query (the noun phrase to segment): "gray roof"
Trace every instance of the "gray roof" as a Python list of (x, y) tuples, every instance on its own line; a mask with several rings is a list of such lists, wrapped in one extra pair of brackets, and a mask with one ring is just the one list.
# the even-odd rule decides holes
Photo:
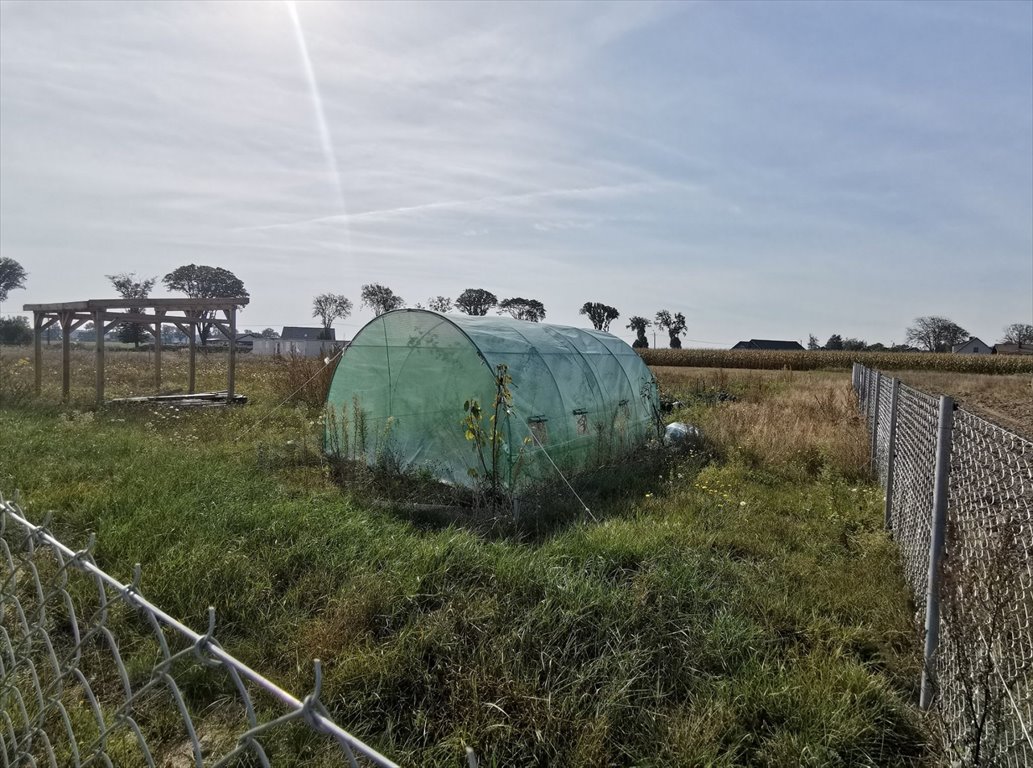
[(771, 350), (802, 350), (805, 348), (796, 341), (773, 340), (757, 339), (752, 339), (748, 341), (741, 341), (731, 348), (734, 349), (748, 349)]
[[(281, 339), (286, 340), (321, 340), (320, 337), (324, 330), (322, 327), (302, 327), (284, 326), (281, 335)], [(336, 340), (335, 331), (332, 327), (329, 331), (329, 340)]]

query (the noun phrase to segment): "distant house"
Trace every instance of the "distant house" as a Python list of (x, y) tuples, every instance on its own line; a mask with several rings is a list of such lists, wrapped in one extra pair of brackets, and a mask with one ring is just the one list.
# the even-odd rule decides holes
[(300, 341), (335, 340), (335, 329), (329, 328), (329, 339), (322, 339), (325, 329), (322, 327), (304, 327), (284, 326), (281, 335), (281, 340)]
[(261, 338), (258, 334), (252, 333), (242, 333), (237, 335), (236, 340), (236, 345), (238, 350), (252, 350), (254, 341), (259, 338)]
[(747, 349), (752, 350), (781, 350), (804, 351), (804, 347), (799, 343), (795, 341), (772, 340), (758, 339), (752, 339), (748, 341), (741, 341), (732, 347), (733, 350)]
[(971, 337), (965, 342), (959, 344), (953, 345), (952, 352), (956, 354), (992, 354), (992, 345), (988, 345), (977, 337)]
[(1017, 344), (999, 343), (993, 347), (993, 353), (1007, 355), (1033, 355), (1033, 345), (1029, 344)]
[(316, 358), (330, 356), (348, 345), (347, 341), (336, 341), (334, 329), (329, 329), (329, 339), (320, 339), (325, 330), (321, 327), (301, 327), (285, 326), (280, 337), (275, 339), (257, 338), (253, 341), (252, 354), (279, 357), (297, 357)]

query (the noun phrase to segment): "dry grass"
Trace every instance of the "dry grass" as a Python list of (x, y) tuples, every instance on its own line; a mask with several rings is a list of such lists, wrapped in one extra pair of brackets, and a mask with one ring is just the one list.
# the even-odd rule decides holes
[[(655, 367), (654, 371), (664, 391), (686, 405), (676, 415), (699, 426), (720, 455), (731, 458), (739, 458), (751, 466), (768, 466), (799, 469), (812, 476), (828, 468), (851, 478), (865, 478), (869, 471), (867, 442), (847, 373), (703, 369)], [(721, 400), (721, 392), (736, 399)]]
[[(158, 394), (187, 393), (189, 356), (186, 351), (164, 351), (162, 358), (162, 379), (160, 391), (155, 388), (153, 350), (107, 349), (105, 364), (105, 399)], [(236, 388), (238, 393), (247, 395), (251, 401), (278, 402), (295, 389), (286, 389), (297, 379), (298, 385), (305, 380), (300, 371), (280, 370), (269, 358), (243, 353), (237, 355)], [(34, 381), (33, 351), (31, 347), (2, 346), (0, 350), (0, 399), (0, 404), (8, 404), (13, 395), (32, 394)], [(71, 353), (71, 378), (70, 404), (90, 408), (95, 403), (95, 353), (92, 346), (75, 346)], [(195, 367), (195, 392), (226, 390), (227, 385), (228, 357), (225, 349), (206, 352), (199, 347)], [(61, 350), (59, 344), (43, 348), (42, 397), (44, 402), (59, 402), (61, 395)], [(323, 360), (313, 361), (323, 367)]]
[(946, 394), (956, 399), (962, 407), (1002, 426), (1033, 439), (1033, 377), (1027, 374), (1007, 375), (989, 375), (963, 374), (927, 371), (903, 371), (892, 374), (908, 385), (931, 394)]

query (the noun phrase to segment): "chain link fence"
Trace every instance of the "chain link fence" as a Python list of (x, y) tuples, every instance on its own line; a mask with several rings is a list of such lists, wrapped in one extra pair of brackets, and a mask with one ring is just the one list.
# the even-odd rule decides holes
[(132, 584), (121, 583), (96, 566), (91, 545), (79, 552), (68, 548), (42, 527), (31, 524), (17, 505), (0, 499), (0, 753), (3, 766), (167, 766), (171, 768), (194, 766), (338, 765), (395, 767), (394, 763), (334, 723), (320, 701), (321, 669), (316, 660), (314, 690), (300, 700), (223, 650), (214, 636), (214, 610), (209, 608), (209, 625), (205, 634), (196, 633), (145, 599), (139, 590), (139, 567)]
[(857, 364), (852, 379), (872, 441), (873, 470), (886, 490), (886, 522), (901, 551), (904, 572), (916, 599), (916, 622), (925, 628), (926, 649), (922, 704), (936, 715), (946, 752), (954, 765), (1023, 768), (1033, 765), (1033, 442), (955, 406), (950, 397), (935, 398)]

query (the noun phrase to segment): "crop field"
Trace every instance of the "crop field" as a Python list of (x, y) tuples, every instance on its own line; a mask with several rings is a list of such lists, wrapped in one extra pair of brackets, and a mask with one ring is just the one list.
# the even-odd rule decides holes
[[(486, 519), (473, 507), (463, 516), (413, 511), (399, 500), (397, 486), (339, 471), (320, 454), (319, 376), (300, 394), (294, 393), (319, 367), (240, 356), (237, 379), (246, 407), (179, 410), (154, 405), (92, 408), (92, 351), (76, 351), (72, 403), (59, 405), (58, 351), (47, 350), (44, 397), (34, 399), (28, 350), (3, 349), (0, 358), (0, 491), (20, 490), (30, 519), (54, 509), (52, 531), (74, 548), (96, 533), (98, 564), (127, 581), (136, 562), (143, 564), (142, 592), (194, 628), (204, 629), (207, 605), (215, 605), (222, 646), (291, 691), (311, 688), (311, 657), (324, 661), (323, 702), (336, 722), (404, 765), (457, 766), (471, 745), (485, 766), (657, 766), (936, 765), (917, 706), (920, 659), (911, 605), (894, 546), (882, 529), (882, 494), (869, 481), (866, 442), (846, 373), (655, 368), (664, 394), (682, 403), (672, 416), (701, 426), (707, 441), (697, 451), (675, 454), (657, 448), (574, 482), (592, 512), (587, 514), (560, 483), (536, 514)], [(149, 393), (154, 385), (146, 352), (109, 355), (108, 396)], [(330, 747), (317, 735), (272, 735), (273, 764), (332, 765)], [(197, 376), (202, 388), (222, 388), (225, 359), (203, 356)], [(200, 679), (186, 689), (192, 707), (209, 713), (222, 694)], [(163, 361), (168, 389), (183, 386), (186, 363), (172, 352)]]
[(958, 355), (946, 353), (856, 352), (834, 351), (781, 351), (702, 349), (647, 349), (638, 351), (649, 366), (739, 369), (790, 369), (796, 371), (850, 369), (853, 363), (857, 362), (878, 370), (889, 371), (901, 370), (983, 374), (1008, 374), (1033, 373), (1033, 356), (1003, 355)]
[(1028, 438), (1033, 440), (1033, 376), (1028, 374), (998, 375), (953, 374), (929, 371), (903, 371), (892, 374), (906, 384), (932, 394), (945, 394), (954, 398), (960, 405), (977, 414)]

